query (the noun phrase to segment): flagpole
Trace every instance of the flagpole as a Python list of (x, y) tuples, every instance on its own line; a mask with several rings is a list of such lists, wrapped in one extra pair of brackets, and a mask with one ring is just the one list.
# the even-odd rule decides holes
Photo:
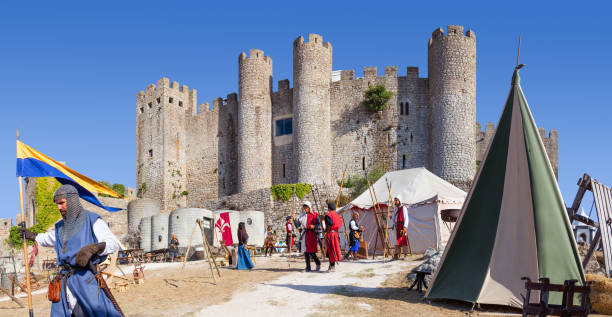
[[(34, 316), (33, 311), (32, 296), (31, 291), (30, 276), (27, 247), (27, 242), (25, 236), (25, 230), (22, 234), (23, 247), (24, 253), (24, 262), (26, 277), (26, 283), (28, 299), (29, 316), (32, 317)], [(18, 175), (19, 191), (20, 206), (21, 220), (21, 225), (24, 229), (25, 227), (24, 201), (23, 196), (23, 177)], [(18, 141), (19, 139), (19, 129), (16, 134)]]

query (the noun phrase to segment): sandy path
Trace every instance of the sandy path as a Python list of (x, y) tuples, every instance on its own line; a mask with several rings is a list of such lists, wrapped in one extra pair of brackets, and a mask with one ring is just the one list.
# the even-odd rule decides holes
[[(344, 262), (338, 267), (336, 272), (329, 273), (325, 272), (295, 272), (257, 286), (255, 290), (244, 292), (238, 292), (233, 296), (232, 300), (222, 304), (208, 307), (200, 311), (198, 316), (213, 316), (217, 315), (230, 316), (244, 316), (244, 312), (247, 308), (250, 316), (284, 316), (299, 317), (324, 312), (321, 307), (332, 307), (340, 302), (338, 298), (330, 297), (329, 294), (358, 293), (374, 293), (378, 291), (377, 287), (387, 280), (388, 275), (408, 270), (419, 262), (395, 261), (385, 263), (381, 261), (363, 260), (358, 262)], [(327, 268), (325, 263), (322, 268)]]

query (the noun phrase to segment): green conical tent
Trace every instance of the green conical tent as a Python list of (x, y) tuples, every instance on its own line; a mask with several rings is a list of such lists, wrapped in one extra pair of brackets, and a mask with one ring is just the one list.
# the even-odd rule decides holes
[[(513, 75), (511, 89), (496, 131), (465, 202), (460, 216), (434, 276), (432, 284), (425, 296), (429, 299), (453, 299), (477, 303), (506, 305), (522, 308), (522, 298), (520, 294), (525, 294), (524, 283), (520, 278), (526, 276), (536, 282), (540, 277), (549, 277), (552, 283), (561, 284), (568, 279), (575, 279), (584, 284), (584, 276), (566, 209), (535, 122), (522, 91), (517, 66)], [(560, 294), (551, 293), (550, 303), (560, 303)]]

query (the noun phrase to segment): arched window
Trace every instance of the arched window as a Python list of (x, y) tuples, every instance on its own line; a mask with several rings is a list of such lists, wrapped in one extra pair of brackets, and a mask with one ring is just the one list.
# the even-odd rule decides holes
[(402, 162), (402, 169), (406, 169), (407, 168), (407, 164), (406, 155), (403, 155)]
[(413, 143), (414, 139), (412, 133), (410, 135), (410, 143)]

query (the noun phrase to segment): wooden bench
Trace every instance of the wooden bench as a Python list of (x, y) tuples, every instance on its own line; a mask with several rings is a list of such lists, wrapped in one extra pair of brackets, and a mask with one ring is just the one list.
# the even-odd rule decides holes
[[(526, 296), (523, 296), (523, 317), (530, 315), (535, 315), (539, 317), (550, 316), (588, 316), (588, 299), (590, 292), (590, 283), (584, 286), (580, 286), (574, 285), (579, 281), (575, 280), (566, 280), (563, 285), (557, 284), (551, 284), (549, 278), (539, 278), (540, 282), (533, 282), (526, 276), (521, 279), (525, 281)], [(562, 293), (562, 301), (561, 305), (553, 304), (549, 304), (549, 298), (550, 292), (558, 292)], [(531, 291), (540, 291), (539, 303), (530, 303)], [(580, 295), (581, 299), (579, 305), (574, 305), (574, 299), (575, 295)]]

